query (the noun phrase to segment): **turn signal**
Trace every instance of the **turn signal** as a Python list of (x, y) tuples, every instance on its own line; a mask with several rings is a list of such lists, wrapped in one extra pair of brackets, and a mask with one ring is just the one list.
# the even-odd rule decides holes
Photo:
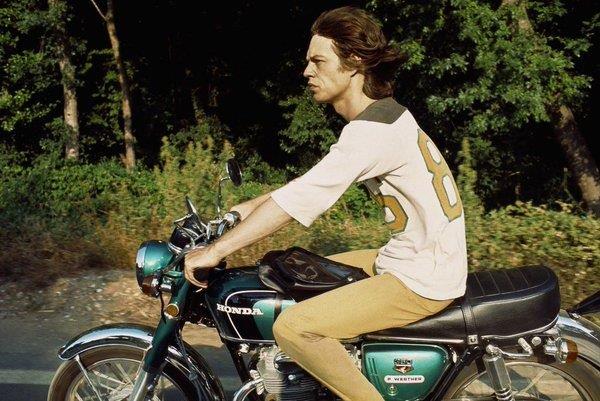
[(179, 308), (177, 304), (171, 303), (165, 307), (164, 313), (170, 318), (176, 318), (179, 316), (180, 312)]
[(158, 278), (156, 276), (152, 275), (153, 276), (148, 276), (144, 278), (141, 285), (141, 289), (143, 293), (149, 296), (156, 297), (158, 297), (160, 293), (158, 287), (160, 283), (159, 282)]
[(560, 359), (567, 363), (572, 363), (577, 359), (578, 355), (578, 351), (577, 344), (572, 341), (567, 339), (563, 339), (562, 343), (561, 343), (559, 351), (561, 355), (560, 354)]
[(548, 355), (554, 356), (557, 361), (561, 363), (572, 363), (577, 359), (578, 355), (578, 349), (576, 343), (570, 340), (562, 338), (559, 338), (555, 340), (549, 339), (544, 346), (544, 352)]

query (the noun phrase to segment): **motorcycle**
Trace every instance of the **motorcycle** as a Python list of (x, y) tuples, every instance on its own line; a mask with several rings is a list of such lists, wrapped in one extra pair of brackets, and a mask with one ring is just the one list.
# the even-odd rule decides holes
[[(194, 287), (183, 275), (184, 256), (192, 249), (212, 243), (240, 220), (236, 213), (220, 213), (221, 186), (227, 179), (240, 186), (241, 174), (237, 161), (227, 161), (227, 175), (219, 183), (217, 207), (219, 218), (203, 221), (190, 199), (186, 197), (187, 214), (177, 221), (169, 241), (146, 241), (139, 247), (136, 259), (137, 281), (143, 293), (161, 300), (161, 315), (156, 328), (134, 324), (113, 324), (97, 327), (76, 336), (59, 350), (59, 357), (64, 361), (55, 374), (49, 390), (48, 401), (84, 400), (103, 401), (127, 400), (132, 401), (154, 400), (223, 401), (227, 398), (219, 379), (202, 356), (182, 339), (182, 328), (187, 323), (215, 328), (230, 354), (243, 385), (233, 393), (233, 400), (272, 400), (335, 401), (337, 397), (280, 350), (273, 337), (272, 326), (281, 312), (295, 303), (366, 277), (361, 269), (337, 263), (298, 247), (269, 252), (254, 266), (226, 269), (225, 262), (204, 272), (207, 288)], [(480, 271), (468, 274), (467, 293), (439, 313), (404, 327), (365, 334), (342, 342), (356, 366), (378, 390), (386, 401), (427, 400), (497, 401), (524, 400), (600, 401), (600, 328), (582, 316), (600, 312), (600, 291), (568, 310), (561, 309), (557, 276), (546, 266), (526, 266), (520, 268)], [(165, 294), (170, 296), (168, 303), (163, 302)]]

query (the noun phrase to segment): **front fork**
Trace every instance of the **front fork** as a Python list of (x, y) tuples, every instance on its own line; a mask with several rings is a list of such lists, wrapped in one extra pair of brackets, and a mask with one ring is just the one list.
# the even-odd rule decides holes
[(172, 344), (181, 327), (181, 316), (188, 298), (188, 294), (191, 290), (189, 282), (182, 276), (172, 287), (172, 295), (168, 305), (164, 309), (161, 313), (161, 318), (152, 341), (151, 347), (146, 352), (136, 378), (133, 389), (128, 401), (144, 401), (148, 393), (154, 390), (154, 387), (162, 371), (168, 351), (168, 347)]

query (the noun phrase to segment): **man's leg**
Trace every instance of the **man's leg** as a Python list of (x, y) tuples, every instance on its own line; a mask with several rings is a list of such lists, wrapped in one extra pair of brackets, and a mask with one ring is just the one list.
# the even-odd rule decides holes
[(374, 262), (378, 253), (378, 249), (367, 249), (363, 250), (358, 250), (352, 251), (326, 256), (329, 259), (341, 263), (353, 266), (362, 268), (365, 272), (371, 276), (376, 275)]
[(344, 339), (356, 337), (362, 334), (392, 327), (400, 327), (433, 314), (447, 306), (451, 301), (437, 301), (424, 298), (411, 291), (397, 278), (389, 274), (382, 274), (347, 285), (301, 302), (284, 310), (275, 323), (273, 330), (277, 343), (286, 354), (345, 401), (383, 401), (382, 397), (357, 368), (338, 339)]

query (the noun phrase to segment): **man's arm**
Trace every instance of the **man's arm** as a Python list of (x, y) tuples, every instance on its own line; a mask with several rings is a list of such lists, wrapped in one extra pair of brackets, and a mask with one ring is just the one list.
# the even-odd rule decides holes
[(214, 267), (225, 257), (274, 233), (292, 221), (292, 217), (288, 214), (274, 201), (269, 196), (252, 212), (242, 222), (225, 234), (217, 241), (207, 247), (195, 250), (186, 255), (185, 260), (185, 273), (186, 279), (197, 286), (203, 287), (207, 284), (200, 282), (194, 278), (193, 274), (194, 270), (198, 269)]
[(269, 198), (271, 193), (270, 192), (260, 196), (242, 203), (231, 208), (231, 211), (235, 211), (239, 213), (242, 221), (246, 219), (255, 209), (263, 203)]

